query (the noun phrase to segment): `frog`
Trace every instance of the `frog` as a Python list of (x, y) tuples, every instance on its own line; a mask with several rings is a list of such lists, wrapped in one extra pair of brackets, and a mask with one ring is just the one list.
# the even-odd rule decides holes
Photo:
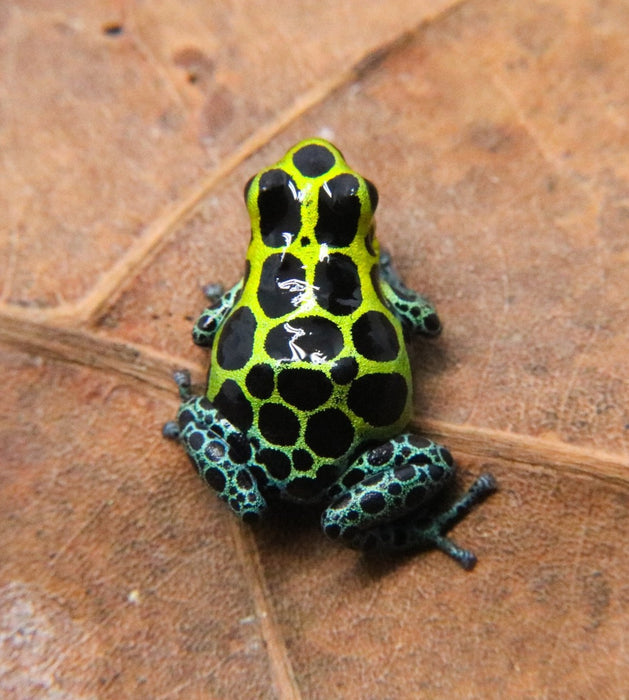
[(412, 414), (412, 378), (407, 343), (415, 336), (438, 337), (442, 322), (429, 300), (405, 285), (376, 237), (374, 218), (379, 193), (372, 182), (350, 168), (339, 149), (323, 138), (309, 138), (290, 148), (280, 160), (250, 178), (243, 191), (252, 227), (243, 276), (229, 291), (212, 284), (206, 290), (208, 302), (192, 329), (193, 342), (212, 352), (205, 394), (194, 394), (189, 371), (177, 370), (174, 374), (181, 401), (176, 420), (164, 425), (163, 435), (180, 442), (200, 476), (244, 523), (258, 522), (268, 509), (290, 502), (321, 507), (321, 527), (326, 537), (362, 551), (408, 552), (436, 547), (468, 571), (476, 564), (476, 556), (447, 537), (449, 530), (497, 487), (493, 475), (484, 472), (454, 504), (434, 509), (457, 473), (454, 460), (448, 448), (406, 430)]

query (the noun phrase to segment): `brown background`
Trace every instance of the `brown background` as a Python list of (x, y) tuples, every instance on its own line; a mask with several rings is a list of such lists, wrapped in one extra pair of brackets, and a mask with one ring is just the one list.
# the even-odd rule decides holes
[[(0, 694), (9, 698), (300, 698), (621, 698), (629, 686), (628, 486), (629, 466), (629, 5), (622, 0), (551, 0), (547, 2), (356, 0), (134, 2), (10, 0), (0, 4), (0, 330), (3, 388), (0, 410)], [(185, 366), (202, 382), (208, 359), (190, 342), (190, 324), (203, 305), (200, 286), (208, 281), (236, 282), (249, 235), (241, 188), (249, 176), (282, 155), (295, 141), (314, 134), (329, 137), (380, 190), (379, 233), (408, 283), (435, 301), (446, 328), (439, 341), (414, 343), (415, 427), (450, 445), (461, 466), (461, 483), (490, 468), (502, 490), (456, 528), (456, 540), (476, 550), (480, 565), (468, 574), (438, 552), (376, 563), (324, 540), (312, 518), (288, 513), (255, 530), (240, 526), (193, 474), (182, 451), (160, 438), (160, 427), (177, 409), (171, 368)]]

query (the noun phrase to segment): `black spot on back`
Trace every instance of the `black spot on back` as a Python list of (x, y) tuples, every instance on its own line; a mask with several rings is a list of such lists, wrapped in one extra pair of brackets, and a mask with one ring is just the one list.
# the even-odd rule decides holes
[(268, 403), (263, 405), (260, 409), (258, 421), (258, 426), (264, 438), (273, 444), (286, 446), (293, 445), (298, 439), (300, 426), (299, 421), (294, 412), (282, 405), (272, 403)]
[(333, 464), (324, 464), (317, 470), (316, 479), (321, 488), (325, 488), (331, 485), (338, 478), (339, 472), (339, 468)]
[(323, 175), (333, 167), (335, 160), (333, 153), (323, 146), (316, 144), (310, 144), (303, 147), (293, 154), (293, 162), (297, 169), (306, 177), (317, 177)]
[(257, 461), (264, 464), (270, 475), (279, 480), (283, 480), (289, 476), (291, 469), (290, 461), (287, 455), (282, 451), (273, 449), (262, 449), (256, 456)]
[(322, 370), (303, 368), (291, 368), (282, 370), (278, 376), (278, 390), (282, 398), (288, 403), (303, 411), (311, 410), (320, 406), (328, 400), (332, 392), (332, 383)]
[(247, 374), (245, 382), (248, 390), (252, 396), (261, 399), (265, 399), (270, 397), (274, 388), (274, 373), (271, 365), (265, 363), (261, 363), (253, 366)]
[(358, 365), (357, 360), (353, 357), (344, 357), (335, 362), (331, 369), (331, 375), (332, 379), (336, 384), (343, 385), (347, 384), (355, 378), (358, 372)]
[(369, 311), (359, 317), (352, 327), (352, 337), (356, 350), (367, 359), (378, 361), (386, 361), (395, 359), (399, 353), (400, 347), (395, 329), (390, 321), (381, 311)]
[(298, 359), (306, 361), (312, 361), (312, 357), (315, 352), (317, 358), (333, 359), (343, 350), (343, 335), (335, 323), (322, 317), (314, 316), (309, 316), (301, 318), (294, 319), (287, 323), (279, 324), (268, 333), (265, 343), (265, 350), (273, 359), (284, 360)]
[(253, 312), (247, 307), (243, 306), (239, 308), (228, 318), (223, 327), (217, 349), (217, 360), (220, 366), (228, 370), (240, 369), (247, 363), (251, 356), (253, 348), (253, 339), (257, 324)]
[(253, 419), (253, 413), (252, 408), (248, 400), (237, 383), (231, 379), (227, 379), (223, 383), (219, 391), (213, 400), (216, 407), (225, 418), (235, 427), (244, 432), (245, 432), (251, 427)]
[(315, 293), (318, 302), (321, 307), (336, 315), (346, 315), (352, 313), (361, 304), (362, 296), (359, 276), (356, 264), (349, 256), (339, 253), (332, 253), (327, 260), (318, 262), (315, 269), (314, 284), (317, 288)]
[(229, 457), (232, 462), (238, 464), (243, 464), (249, 461), (251, 454), (251, 448), (250, 443), (247, 437), (244, 433), (231, 433), (227, 439), (229, 447)]
[(395, 423), (401, 416), (405, 406), (408, 393), (408, 389), (406, 381), (400, 373), (375, 373), (360, 377), (353, 382), (348, 395), (348, 406), (355, 413), (373, 426), (385, 426)]
[(273, 169), (262, 174), (259, 181), (258, 207), (260, 214), (260, 229), (263, 242), (270, 247), (282, 247), (289, 243), (284, 234), (288, 233), (292, 241), (301, 228), (301, 208), (295, 183), (285, 171), (278, 169)]
[(302, 262), (295, 256), (289, 253), (282, 254), (276, 253), (267, 257), (263, 264), (260, 276), (258, 291), (258, 300), (265, 314), (271, 318), (277, 318), (295, 310), (296, 306), (293, 302), (295, 298), (303, 289), (303, 284), (305, 280), (305, 272)]
[(292, 456), (294, 468), (298, 471), (305, 472), (310, 470), (312, 466), (313, 462), (313, 458), (310, 452), (306, 450), (298, 448), (298, 449), (293, 450)]
[(305, 434), (305, 442), (318, 456), (334, 458), (342, 456), (350, 447), (354, 437), (354, 429), (348, 417), (339, 409), (330, 408), (317, 412), (308, 419)]
[(331, 179), (319, 190), (318, 205), (319, 217), (315, 229), (316, 238), (319, 244), (326, 244), (332, 247), (344, 247), (349, 245), (356, 235), (360, 213), (360, 201), (357, 194), (359, 187), (359, 181), (353, 174), (345, 173)]

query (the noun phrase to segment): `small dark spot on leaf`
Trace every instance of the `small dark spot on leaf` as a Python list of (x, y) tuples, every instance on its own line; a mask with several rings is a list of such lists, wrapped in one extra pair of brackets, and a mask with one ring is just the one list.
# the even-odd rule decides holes
[(185, 70), (187, 79), (190, 84), (194, 84), (207, 85), (213, 76), (214, 70), (214, 63), (212, 59), (196, 47), (186, 47), (176, 52), (173, 56), (173, 61), (176, 66)]
[(104, 35), (112, 37), (121, 35), (124, 31), (124, 27), (122, 23), (116, 22), (111, 22), (104, 24), (102, 30)]

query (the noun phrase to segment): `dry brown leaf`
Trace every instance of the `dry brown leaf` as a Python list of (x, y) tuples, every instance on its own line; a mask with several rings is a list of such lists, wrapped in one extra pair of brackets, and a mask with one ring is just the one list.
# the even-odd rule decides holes
[[(0, 6), (0, 336), (5, 390), (0, 413), (0, 695), (9, 698), (204, 698), (627, 698), (629, 413), (629, 151), (627, 67), (629, 60), (629, 6), (621, 0), (513, 3), (396, 0), (264, 2), (110, 3), (24, 0)], [(202, 304), (200, 286), (212, 280), (232, 284), (239, 276), (249, 232), (241, 195), (245, 180), (299, 139), (320, 133), (334, 140), (354, 167), (377, 183), (380, 193), (379, 232), (408, 283), (435, 300), (446, 328), (440, 340), (412, 346), (416, 393), (414, 426), (453, 448), (465, 484), (484, 468), (495, 472), (501, 491), (457, 527), (456, 539), (477, 552), (480, 565), (469, 575), (439, 553), (375, 562), (327, 542), (314, 518), (289, 511), (253, 530), (239, 525), (192, 473), (181, 450), (160, 438), (160, 427), (177, 409), (171, 368), (185, 366), (202, 382), (208, 358), (190, 343), (190, 325)]]

